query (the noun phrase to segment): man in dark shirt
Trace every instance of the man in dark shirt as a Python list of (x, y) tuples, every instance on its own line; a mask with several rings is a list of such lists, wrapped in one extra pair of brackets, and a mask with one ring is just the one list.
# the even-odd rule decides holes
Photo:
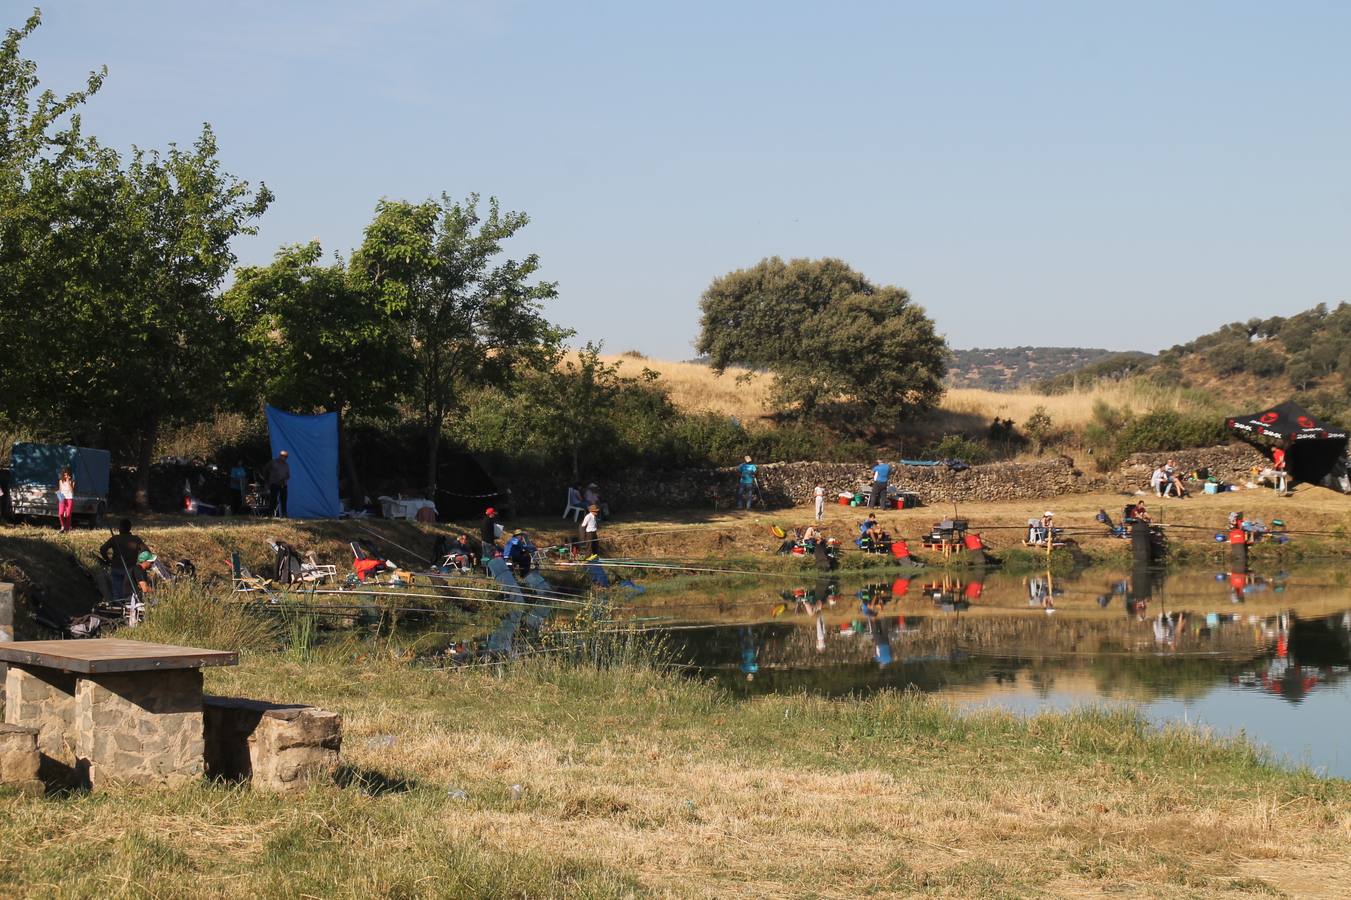
[(270, 461), (267, 467), (266, 479), (274, 516), (287, 519), (287, 498), (290, 473), (287, 450), (281, 450), (276, 458)]
[(485, 511), (480, 530), (480, 539), (482, 543), (482, 558), (486, 560), (491, 558), (496, 547), (497, 535), (496, 509), (489, 506)]
[(105, 541), (98, 551), (100, 558), (110, 567), (113, 597), (118, 599), (131, 593), (140, 554), (149, 550), (142, 539), (132, 533), (130, 519), (122, 519), (119, 524), (119, 532)]

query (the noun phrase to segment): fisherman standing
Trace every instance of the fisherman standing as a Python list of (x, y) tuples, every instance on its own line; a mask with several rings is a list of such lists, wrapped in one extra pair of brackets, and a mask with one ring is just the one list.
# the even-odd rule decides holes
[(872, 470), (872, 485), (868, 504), (868, 508), (883, 508), (886, 499), (891, 466), (878, 458)]
[(749, 511), (754, 497), (757, 466), (753, 464), (751, 455), (746, 455), (742, 464), (738, 467), (739, 481), (736, 499), (736, 506), (740, 509), (744, 496), (745, 509)]
[(599, 554), (598, 529), (598, 520), (601, 509), (598, 505), (593, 504), (588, 507), (588, 511), (580, 526), (581, 535), (581, 551), (587, 559), (595, 559)]
[(288, 451), (283, 449), (268, 464), (266, 472), (266, 481), (274, 517), (288, 518), (287, 504), (288, 496), (288, 484), (291, 476), (288, 459)]
[(486, 560), (492, 558), (497, 548), (498, 525), (496, 521), (497, 511), (492, 507), (487, 507), (484, 512), (484, 516), (480, 528), (480, 538), (482, 545), (482, 558)]

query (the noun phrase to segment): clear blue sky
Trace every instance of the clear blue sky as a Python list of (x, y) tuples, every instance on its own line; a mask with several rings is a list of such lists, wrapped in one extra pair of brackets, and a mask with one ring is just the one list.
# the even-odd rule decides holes
[[(697, 298), (713, 277), (771, 255), (843, 258), (877, 282), (906, 287), (956, 347), (1044, 344), (1156, 350), (1236, 319), (1290, 312), (1351, 296), (1351, 3), (1106, 3), (466, 2), (424, 0), (50, 2), (29, 50), (46, 85), (64, 89), (100, 63), (110, 68), (107, 85), (84, 113), (90, 131), (117, 148), (189, 143), (205, 120), (217, 131), (227, 169), (278, 194), (257, 236), (238, 244), (242, 262), (265, 262), (278, 245), (319, 238), (329, 251), (355, 247), (377, 199), (482, 193), (533, 216), (516, 251), (536, 250), (562, 294), (551, 315), (609, 348), (687, 359), (697, 331)], [(29, 6), (0, 0), (6, 27), (19, 23)]]

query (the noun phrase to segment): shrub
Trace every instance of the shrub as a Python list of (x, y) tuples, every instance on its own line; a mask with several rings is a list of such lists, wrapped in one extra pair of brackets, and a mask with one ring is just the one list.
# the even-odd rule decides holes
[(231, 651), (260, 651), (276, 648), (278, 640), (276, 624), (270, 619), (250, 612), (238, 602), (210, 591), (196, 581), (182, 581), (167, 585), (158, 590), (143, 622), (133, 630), (119, 629), (119, 636), (140, 640)]
[(1199, 415), (1186, 415), (1170, 410), (1156, 410), (1134, 419), (1120, 431), (1114, 445), (1115, 454), (1119, 459), (1137, 452), (1178, 450), (1195, 447), (1203, 447), (1223, 443), (1228, 440), (1223, 421), (1219, 416)]
[(1023, 424), (1023, 430), (1031, 441), (1033, 453), (1040, 453), (1045, 445), (1049, 442), (1053, 432), (1053, 423), (1044, 406), (1037, 406), (1033, 412)]
[(988, 462), (995, 455), (989, 446), (961, 435), (949, 434), (922, 451), (925, 459), (935, 460), (948, 459), (957, 459), (973, 464)]

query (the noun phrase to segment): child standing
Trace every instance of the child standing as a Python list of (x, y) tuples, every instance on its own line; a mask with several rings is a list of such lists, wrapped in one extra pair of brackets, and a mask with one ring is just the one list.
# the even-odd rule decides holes
[(59, 531), (64, 532), (73, 531), (73, 502), (75, 494), (75, 482), (71, 469), (67, 467), (61, 470), (58, 481), (57, 490)]
[(825, 490), (821, 484), (817, 484), (814, 489), (814, 497), (815, 519), (818, 523), (824, 520)]

